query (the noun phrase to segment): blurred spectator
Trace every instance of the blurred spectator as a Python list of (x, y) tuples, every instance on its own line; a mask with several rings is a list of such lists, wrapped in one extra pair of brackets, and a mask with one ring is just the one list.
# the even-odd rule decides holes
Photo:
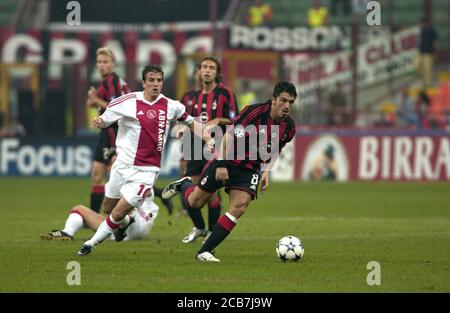
[(418, 124), (419, 128), (435, 128), (435, 124), (433, 120), (429, 115), (431, 101), (425, 90), (421, 90), (418, 96), (416, 103), (416, 110), (418, 114), (419, 119), (419, 123)]
[(251, 90), (249, 81), (245, 80), (244, 80), (242, 84), (242, 89), (238, 97), (239, 111), (242, 111), (247, 105), (256, 103), (256, 93), (252, 90)]
[(253, 27), (262, 26), (270, 26), (272, 21), (273, 15), (272, 9), (270, 5), (266, 3), (265, 2), (264, 4), (262, 0), (255, 0), (253, 5), (249, 7), (248, 14), (248, 25)]
[(395, 102), (397, 106), (397, 115), (398, 117), (397, 122), (398, 126), (414, 126), (418, 127), (419, 120), (419, 116), (416, 107), (416, 101), (410, 94), (409, 96), (408, 88), (403, 88), (400, 94), (396, 97)]
[(344, 15), (350, 15), (351, 13), (351, 5), (350, 0), (333, 0), (331, 1), (330, 14), (335, 15), (337, 14), (337, 6), (340, 5), (342, 6), (342, 11)]
[(446, 131), (450, 131), (450, 109), (446, 108), (444, 112), (444, 116), (445, 128)]
[(431, 24), (430, 20), (424, 17), (421, 21), (421, 28), (419, 42), (418, 67), (419, 73), (420, 73), (423, 85), (425, 88), (431, 85), (433, 80), (433, 76), (434, 60), (438, 54), (438, 43), (437, 41), (438, 37), (436, 31)]
[(371, 127), (375, 124), (375, 117), (372, 111), (372, 106), (369, 104), (364, 104), (358, 111), (355, 122), (355, 126), (359, 128), (363, 128), (363, 129)]
[(418, 99), (418, 109), (420, 112), (427, 113), (428, 108), (430, 104), (430, 99), (425, 89), (423, 89), (419, 92)]
[(379, 117), (375, 124), (376, 127), (391, 127), (395, 126), (396, 122), (396, 104), (392, 102), (386, 102), (381, 105), (379, 109)]
[(327, 24), (328, 20), (328, 10), (325, 6), (321, 5), (320, 1), (318, 0), (314, 0), (314, 2), (313, 7), (309, 8), (307, 13), (308, 21), (308, 26), (313, 28), (314, 27), (319, 27), (324, 26)]
[(342, 126), (347, 123), (346, 119), (347, 107), (347, 100), (345, 95), (342, 90), (342, 86), (340, 82), (337, 82), (335, 90), (331, 93), (330, 93), (326, 109), (327, 121), (327, 126)]
[(17, 118), (13, 118), (10, 122), (9, 126), (5, 127), (0, 130), (0, 137), (16, 137), (23, 138), (26, 136), (26, 132), (25, 128), (20, 122)]

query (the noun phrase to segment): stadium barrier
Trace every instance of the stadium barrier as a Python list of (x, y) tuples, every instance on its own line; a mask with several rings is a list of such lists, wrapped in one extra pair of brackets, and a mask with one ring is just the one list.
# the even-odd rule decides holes
[[(450, 181), (450, 132), (425, 130), (421, 131), (399, 130), (315, 130), (298, 128), (296, 138), (283, 151), (272, 172), (272, 176), (275, 181), (317, 181), (321, 180), (338, 181), (356, 180), (361, 181), (376, 181), (380, 180), (399, 181)], [(30, 139), (4, 138), (0, 140), (0, 176), (90, 176), (91, 165), (97, 141), (96, 137), (78, 139)], [(159, 177), (178, 177), (181, 142), (177, 140), (169, 140), (165, 150)]]
[(396, 181), (450, 181), (450, 132), (425, 130), (421, 131), (399, 130), (324, 130), (298, 129), (295, 142), (290, 144), (282, 154), (280, 165), (276, 166), (272, 175), (274, 180), (329, 181), (346, 181), (350, 180), (367, 181), (377, 181), (381, 180)]
[[(46, 176), (79, 177), (88, 177), (91, 173), (92, 162), (98, 138), (96, 136), (76, 139), (52, 139), (46, 138), (32, 139), (4, 138), (0, 139), (0, 177), (7, 176)], [(159, 176), (167, 176), (174, 177), (178, 175), (178, 169), (179, 163), (176, 155), (180, 149), (178, 141), (173, 140), (167, 143), (165, 155)]]

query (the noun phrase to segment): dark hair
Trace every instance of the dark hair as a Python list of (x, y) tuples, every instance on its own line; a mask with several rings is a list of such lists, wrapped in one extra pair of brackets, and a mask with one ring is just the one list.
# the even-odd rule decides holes
[(142, 80), (145, 81), (147, 73), (151, 72), (160, 73), (162, 74), (162, 78), (164, 78), (164, 73), (160, 65), (150, 64), (152, 65), (149, 65), (145, 66), (142, 72)]
[(290, 95), (295, 97), (293, 98), (297, 98), (297, 94), (295, 86), (292, 83), (285, 81), (281, 82), (279, 82), (275, 85), (272, 96), (275, 98), (284, 92), (286, 92)]
[(216, 64), (217, 72), (215, 80), (217, 84), (218, 83), (221, 82), (223, 77), (222, 76), (221, 65), (219, 61), (213, 56), (208, 56), (204, 58), (203, 58), (201, 62), (200, 63), (200, 67), (203, 62), (209, 60), (209, 61), (213, 61)]

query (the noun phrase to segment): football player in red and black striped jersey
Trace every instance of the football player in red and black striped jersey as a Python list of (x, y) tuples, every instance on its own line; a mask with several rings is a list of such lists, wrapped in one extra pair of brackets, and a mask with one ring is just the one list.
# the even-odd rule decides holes
[(186, 108), (186, 112), (191, 115), (194, 107), (194, 97), (198, 91), (202, 89), (202, 85), (200, 69), (200, 64), (196, 64), (193, 71), (192, 76), (194, 80), (194, 84), (192, 88), (184, 93), (180, 100), (180, 101)]
[[(202, 88), (195, 93), (192, 98), (192, 107), (186, 109), (190, 114), (198, 119), (206, 127), (212, 127), (219, 126), (224, 130), (226, 125), (231, 124), (231, 120), (237, 116), (237, 108), (236, 97), (229, 87), (225, 86), (222, 82), (222, 74), (220, 62), (214, 56), (207, 56), (200, 62), (200, 75)], [(201, 211), (185, 207), (195, 226), (191, 232), (183, 238), (182, 242), (187, 243), (193, 242), (198, 236), (206, 236), (211, 232), (221, 213), (221, 200), (218, 193), (214, 193), (208, 202), (208, 227), (206, 227)], [(184, 175), (191, 177), (193, 182), (196, 183), (208, 161), (202, 154), (201, 159), (195, 157), (195, 150), (194, 137), (191, 137), (191, 158), (187, 163)]]
[(222, 148), (216, 158), (209, 162), (204, 169), (197, 185), (192, 184), (188, 176), (166, 186), (163, 192), (163, 197), (171, 197), (180, 191), (185, 203), (192, 210), (200, 208), (211, 198), (215, 191), (223, 187), (229, 194), (229, 204), (228, 211), (218, 219), (211, 234), (198, 252), (197, 257), (200, 261), (220, 262), (213, 254), (213, 251), (230, 233), (238, 220), (246, 210), (250, 203), (257, 195), (259, 181), (261, 181), (261, 192), (265, 192), (269, 185), (269, 172), (272, 165), (285, 145), (295, 137), (295, 123), (289, 116), (293, 104), (297, 96), (296, 88), (291, 82), (279, 82), (274, 89), (271, 99), (267, 102), (247, 106), (227, 129), (226, 133), (222, 142)]
[[(96, 53), (96, 66), (103, 80), (98, 88), (91, 87), (88, 93), (87, 105), (98, 109), (99, 115), (104, 113), (108, 104), (112, 100), (130, 92), (129, 88), (126, 82), (119, 77), (114, 71), (115, 61), (114, 53), (107, 47), (100, 47)], [(117, 123), (116, 123), (105, 129), (101, 129), (99, 138), (93, 162), (91, 175), (92, 183), (90, 206), (95, 212), (99, 212), (101, 207), (104, 196), (104, 178), (115, 154), (115, 143), (118, 127)]]
[[(193, 74), (194, 83), (193, 88), (185, 92), (179, 101), (186, 107), (186, 112), (191, 115), (194, 107), (194, 97), (197, 92), (202, 89), (201, 75), (200, 70), (200, 64), (196, 64), (193, 71), (192, 76)], [(180, 177), (184, 177), (186, 170), (186, 165), (187, 161), (181, 158), (180, 162), (179, 171)], [(184, 132), (182, 130), (177, 136), (179, 139)]]

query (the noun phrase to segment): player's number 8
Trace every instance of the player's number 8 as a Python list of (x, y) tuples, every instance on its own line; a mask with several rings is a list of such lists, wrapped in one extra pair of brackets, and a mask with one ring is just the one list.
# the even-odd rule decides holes
[(252, 185), (257, 185), (258, 183), (259, 176), (258, 174), (254, 174), (252, 177), (251, 182)]

